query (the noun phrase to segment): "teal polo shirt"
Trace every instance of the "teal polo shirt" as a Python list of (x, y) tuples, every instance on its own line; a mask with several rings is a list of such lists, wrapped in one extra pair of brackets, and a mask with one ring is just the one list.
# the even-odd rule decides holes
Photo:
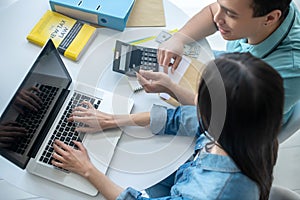
[(300, 14), (294, 3), (291, 3), (288, 15), (280, 26), (267, 38), (262, 42), (256, 45), (252, 45), (248, 44), (246, 39), (243, 39), (232, 41), (227, 42), (227, 52), (249, 52), (253, 55), (257, 57), (262, 59), (278, 71), (284, 80), (285, 97), (284, 114), (283, 123), (287, 122), (293, 111), (294, 106), (300, 99)]

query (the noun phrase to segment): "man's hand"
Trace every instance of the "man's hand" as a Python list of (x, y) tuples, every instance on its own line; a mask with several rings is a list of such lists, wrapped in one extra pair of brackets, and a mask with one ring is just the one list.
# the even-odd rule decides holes
[(184, 42), (183, 44), (180, 40), (173, 36), (168, 40), (164, 42), (159, 46), (157, 54), (157, 58), (159, 65), (164, 67), (164, 72), (167, 73), (168, 73), (168, 68), (171, 67), (171, 72), (174, 72), (175, 68), (176, 70), (179, 64), (182, 59), (182, 57), (184, 46)]

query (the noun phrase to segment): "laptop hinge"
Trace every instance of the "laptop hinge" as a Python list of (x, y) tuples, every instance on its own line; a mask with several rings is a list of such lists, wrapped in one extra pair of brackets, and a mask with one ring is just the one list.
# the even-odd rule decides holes
[(68, 95), (70, 91), (66, 89), (64, 89), (61, 93), (53, 108), (49, 114), (46, 120), (46, 122), (43, 126), (34, 143), (29, 153), (28, 154), (29, 157), (35, 158), (35, 157), (41, 146), (51, 127), (58, 114)]

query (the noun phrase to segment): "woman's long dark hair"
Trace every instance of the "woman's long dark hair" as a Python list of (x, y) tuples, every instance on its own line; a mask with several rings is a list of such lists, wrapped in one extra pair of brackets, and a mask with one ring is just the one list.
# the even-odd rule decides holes
[[(203, 128), (213, 137), (234, 161), (241, 171), (251, 179), (257, 183), (260, 191), (260, 200), (267, 200), (268, 198), (273, 179), (273, 168), (277, 160), (278, 142), (277, 137), (280, 130), (283, 110), (284, 96), (283, 81), (280, 75), (271, 67), (266, 63), (248, 53), (231, 53), (223, 56), (209, 63), (206, 68), (199, 86), (198, 95), (198, 114), (201, 119)], [(214, 106), (222, 104), (226, 106), (225, 112), (214, 109)], [(226, 97), (226, 102), (219, 102), (223, 93)], [(223, 121), (218, 118), (212, 117), (214, 114), (220, 116), (224, 115)], [(219, 80), (221, 76), (221, 84), (215, 85)], [(211, 93), (216, 93), (213, 100)], [(221, 130), (218, 126), (222, 126)]]

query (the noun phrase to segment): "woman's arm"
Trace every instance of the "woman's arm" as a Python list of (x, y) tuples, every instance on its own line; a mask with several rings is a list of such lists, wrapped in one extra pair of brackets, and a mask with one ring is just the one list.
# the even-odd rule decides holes
[[(69, 119), (71, 121), (82, 122), (88, 126), (82, 127), (77, 127), (76, 131), (80, 131), (89, 133), (102, 131), (106, 129), (119, 127), (126, 126), (149, 126), (152, 133), (157, 134), (186, 135), (191, 136), (195, 136), (198, 131), (198, 122), (196, 106), (180, 106), (175, 109), (167, 109), (166, 107), (157, 105), (153, 105), (150, 112), (145, 112), (133, 114), (125, 115), (114, 115), (105, 113), (95, 109), (90, 103), (89, 107), (90, 108), (79, 107), (75, 108), (74, 111)], [(87, 101), (86, 104), (89, 104)]]
[(150, 71), (140, 70), (137, 74), (138, 82), (142, 85), (146, 92), (151, 93), (167, 93), (174, 98), (179, 102), (184, 105), (194, 105), (195, 94), (189, 89), (185, 88), (174, 82), (173, 82), (167, 74), (162, 72), (154, 72)]
[(152, 133), (160, 135), (162, 134), (175, 135), (186, 136), (190, 136), (194, 137), (195, 136), (200, 135), (199, 128), (199, 124), (197, 114), (197, 106), (179, 106), (174, 109), (167, 109), (166, 107), (157, 105), (153, 105), (150, 113), (151, 117), (150, 128)]
[[(130, 187), (125, 190), (116, 184), (112, 181), (95, 167), (91, 162), (86, 149), (81, 142), (73, 141), (78, 147), (78, 149), (74, 149), (71, 147), (56, 139), (53, 146), (55, 151), (53, 155), (52, 165), (74, 172), (88, 180), (91, 184), (95, 186), (98, 191), (108, 200), (116, 200), (114, 199), (122, 200), (131, 199), (144, 200), (148, 199), (141, 196), (142, 194), (138, 191)], [(161, 200), (171, 200), (169, 199), (178, 200), (187, 200), (186, 198), (178, 196), (173, 197), (171, 196), (163, 197), (157, 199)]]
[(85, 147), (80, 142), (74, 141), (74, 143), (78, 146), (78, 150), (74, 149), (71, 147), (56, 139), (53, 146), (55, 151), (53, 155), (53, 159), (52, 164), (58, 167), (60, 167), (78, 174), (87, 179), (90, 183), (94, 185), (97, 189), (105, 198), (109, 200), (113, 200), (117, 198), (121, 194), (124, 189), (117, 185), (113, 182), (95, 167), (91, 162)]
[(80, 131), (89, 133), (102, 131), (107, 129), (125, 126), (149, 126), (150, 122), (150, 112), (144, 112), (133, 114), (115, 115), (102, 112), (94, 108), (92, 104), (88, 102), (81, 103), (87, 106), (87, 108), (80, 106), (75, 108), (72, 113), (68, 120), (69, 121), (81, 122), (87, 125), (87, 126), (76, 127), (76, 131)]

